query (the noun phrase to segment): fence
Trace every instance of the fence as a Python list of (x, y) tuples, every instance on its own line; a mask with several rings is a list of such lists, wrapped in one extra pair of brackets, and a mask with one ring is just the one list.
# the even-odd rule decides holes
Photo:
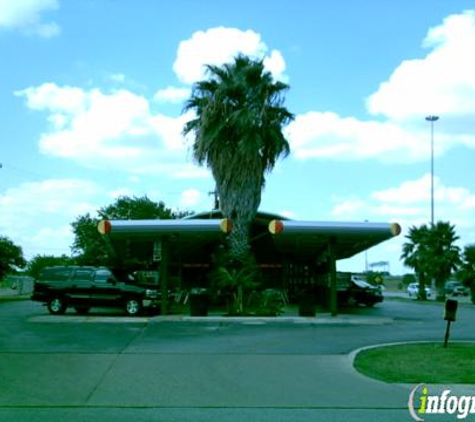
[(26, 276), (21, 276), (9, 275), (5, 277), (2, 283), (3, 293), (10, 295), (21, 295), (30, 294), (33, 289), (33, 278)]

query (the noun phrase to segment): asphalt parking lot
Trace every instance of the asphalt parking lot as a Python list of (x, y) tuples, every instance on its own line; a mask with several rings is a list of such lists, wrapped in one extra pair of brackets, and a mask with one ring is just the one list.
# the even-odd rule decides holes
[[(196, 319), (178, 316), (126, 318), (109, 310), (99, 310), (86, 317), (68, 313), (63, 316), (50, 316), (42, 305), (26, 301), (0, 302), (0, 421), (7, 421), (108, 420), (165, 421), (241, 421), (246, 418), (265, 421), (410, 420), (407, 409), (409, 386), (391, 385), (371, 380), (355, 372), (349, 354), (357, 348), (380, 343), (423, 340), (443, 340), (444, 326), (441, 304), (388, 300), (374, 308), (348, 309), (336, 319), (322, 313), (314, 319), (297, 318), (232, 320), (223, 318)], [(475, 340), (473, 328), (474, 308), (463, 305), (451, 337), (458, 340)]]

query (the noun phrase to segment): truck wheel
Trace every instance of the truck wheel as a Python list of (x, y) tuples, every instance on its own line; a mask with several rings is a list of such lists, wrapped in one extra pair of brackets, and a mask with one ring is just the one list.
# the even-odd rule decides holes
[(140, 299), (134, 298), (127, 298), (125, 302), (125, 311), (127, 315), (131, 316), (135, 316), (139, 315), (142, 311), (142, 303)]
[(77, 313), (81, 315), (85, 315), (89, 312), (90, 308), (90, 307), (77, 306), (74, 308)]
[(53, 298), (49, 301), (47, 306), (50, 313), (54, 315), (64, 314), (67, 308), (65, 301), (62, 297), (58, 296)]

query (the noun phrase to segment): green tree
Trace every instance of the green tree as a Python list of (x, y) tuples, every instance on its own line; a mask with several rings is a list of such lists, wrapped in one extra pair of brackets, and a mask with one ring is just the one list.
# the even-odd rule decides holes
[(13, 243), (9, 238), (0, 235), (0, 282), (7, 274), (15, 272), (17, 268), (22, 268), (26, 266), (26, 262), (23, 256), (23, 252), (21, 247)]
[(37, 255), (28, 262), (27, 269), (28, 274), (32, 277), (36, 279), (43, 268), (61, 265), (71, 265), (75, 264), (74, 259), (65, 255), (60, 256), (46, 255)]
[(431, 252), (429, 247), (430, 243), (430, 230), (426, 224), (419, 227), (414, 226), (409, 229), (409, 233), (405, 236), (409, 241), (403, 244), (401, 258), (406, 266), (414, 270), (419, 282), (419, 298), (423, 300), (427, 300), (425, 286), (430, 280), (429, 272), (430, 268)]
[(444, 298), (444, 285), (451, 275), (457, 268), (460, 262), (460, 248), (454, 244), (459, 239), (455, 231), (455, 227), (448, 222), (439, 222), (433, 226), (428, 226), (424, 224), (419, 227), (414, 226), (410, 228), (409, 233), (406, 237), (409, 241), (403, 244), (403, 246), (401, 258), (406, 266), (413, 268), (419, 280), (420, 294), (421, 299), (426, 299), (425, 290), (425, 286), (433, 280), (435, 280), (437, 291), (437, 295), (439, 299)]
[(204, 165), (211, 169), (217, 188), (221, 210), (224, 216), (233, 221), (233, 230), (229, 237), (231, 259), (241, 263), (247, 262), (251, 257), (249, 241), (249, 233), (250, 225), (255, 216), (261, 201), (261, 193), (265, 183), (265, 174), (271, 171), (279, 158), (289, 154), (289, 145), (282, 132), (283, 127), (293, 119), (293, 115), (283, 106), (285, 91), (289, 88), (286, 84), (273, 80), (272, 75), (266, 71), (262, 60), (254, 60), (239, 54), (233, 61), (220, 67), (211, 65), (206, 66), (209, 78), (195, 83), (191, 96), (185, 104), (184, 112), (191, 110), (195, 112), (196, 117), (187, 122), (183, 130), (184, 134), (193, 133), (192, 156), (199, 165)]
[(442, 301), (445, 297), (444, 286), (451, 276), (457, 270), (460, 263), (460, 248), (454, 243), (460, 238), (456, 235), (455, 226), (447, 222), (443, 222), (439, 221), (431, 230), (431, 241), (432, 257), (430, 267), (430, 274), (435, 281), (437, 292), (437, 298)]
[(110, 246), (99, 232), (97, 228), (98, 224), (102, 219), (117, 220), (165, 219), (181, 218), (189, 214), (188, 212), (175, 212), (165, 206), (163, 202), (155, 202), (150, 200), (147, 196), (139, 197), (135, 197), (121, 196), (114, 203), (98, 210), (98, 217), (92, 216), (88, 213), (82, 216), (78, 216), (72, 224), (74, 236), (74, 242), (72, 248), (73, 255), (79, 265), (115, 265), (115, 259)]
[(475, 305), (475, 244), (470, 245), (465, 245), (461, 258), (461, 263), (459, 269), (457, 273), (457, 279), (461, 281), (464, 285), (470, 288), (471, 292), (471, 300)]
[(213, 270), (209, 275), (212, 286), (230, 295), (231, 299), (231, 306), (228, 311), (232, 315), (241, 315), (245, 313), (244, 304), (244, 300), (245, 294), (252, 290), (257, 286), (256, 279), (256, 273), (255, 269), (248, 265), (237, 268), (230, 265), (228, 267), (220, 266)]
[(116, 202), (106, 207), (101, 208), (98, 212), (99, 216), (103, 219), (132, 220), (153, 219), (172, 219), (185, 217), (191, 213), (179, 211), (175, 212), (171, 209), (165, 206), (164, 202), (161, 201), (157, 203), (151, 200), (146, 196), (140, 197), (134, 197), (122, 196), (117, 199)]
[(96, 217), (93, 217), (89, 213), (77, 217), (75, 221), (71, 224), (74, 235), (74, 241), (71, 249), (74, 257), (78, 265), (93, 265), (97, 266), (104, 265), (108, 265), (112, 264), (112, 255), (109, 253), (108, 246), (103, 238), (98, 231), (98, 224), (100, 219)]
[(416, 277), (413, 275), (415, 274), (404, 274), (402, 278), (402, 284), (407, 287), (409, 284), (417, 282)]

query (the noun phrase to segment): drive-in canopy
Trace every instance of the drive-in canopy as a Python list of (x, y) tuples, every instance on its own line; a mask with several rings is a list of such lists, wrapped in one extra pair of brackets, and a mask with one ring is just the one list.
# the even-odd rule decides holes
[[(277, 215), (259, 212), (256, 217), (251, 232), (251, 242), (260, 262), (275, 262), (285, 257), (302, 262), (310, 262), (326, 251), (328, 245), (331, 241), (336, 260), (351, 257), (369, 248), (398, 235), (401, 230), (397, 223), (352, 222), (298, 221), (286, 219)], [(126, 241), (133, 242), (136, 248), (144, 248), (151, 252), (153, 248), (153, 243), (166, 238), (175, 254), (180, 255), (183, 259), (194, 261), (203, 259), (203, 253), (212, 242), (222, 240), (232, 229), (232, 221), (221, 218), (220, 211), (213, 211), (178, 220), (105, 220), (100, 222), (99, 231), (110, 238), (114, 249), (119, 252), (125, 247)]]
[[(402, 228), (396, 223), (296, 221), (273, 214), (259, 212), (255, 218), (250, 231), (250, 241), (258, 263), (264, 266), (266, 264), (308, 265), (325, 263), (327, 272), (330, 276), (330, 305), (332, 316), (337, 314), (336, 295), (336, 260), (350, 257), (399, 234)], [(119, 258), (132, 257), (146, 261), (159, 260), (162, 282), (162, 312), (167, 313), (168, 281), (169, 266), (179, 264), (183, 267), (190, 265), (208, 265), (215, 246), (224, 241), (226, 236), (232, 229), (232, 221), (222, 218), (220, 211), (212, 211), (177, 220), (104, 220), (99, 223), (99, 232), (107, 237), (109, 244)]]

